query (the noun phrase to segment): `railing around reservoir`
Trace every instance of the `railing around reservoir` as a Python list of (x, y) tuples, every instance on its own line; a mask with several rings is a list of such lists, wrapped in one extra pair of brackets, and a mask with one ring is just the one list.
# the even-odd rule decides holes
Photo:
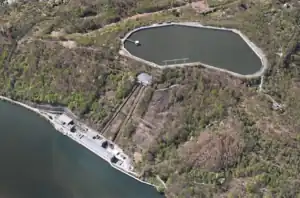
[(164, 66), (178, 64), (182, 64), (186, 63), (189, 59), (190, 58), (183, 58), (179, 59), (173, 59), (161, 61), (164, 63), (161, 65), (166, 65)]

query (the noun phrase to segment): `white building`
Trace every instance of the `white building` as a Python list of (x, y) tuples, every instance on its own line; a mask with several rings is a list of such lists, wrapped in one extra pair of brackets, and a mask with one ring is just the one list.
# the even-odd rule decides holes
[(74, 123), (72, 119), (66, 115), (65, 114), (61, 114), (58, 118), (58, 119), (61, 123), (63, 125), (73, 125)]
[(152, 84), (152, 76), (148, 75), (150, 74), (144, 73), (140, 73), (137, 77), (137, 79), (138, 83), (143, 84), (141, 85), (147, 86)]

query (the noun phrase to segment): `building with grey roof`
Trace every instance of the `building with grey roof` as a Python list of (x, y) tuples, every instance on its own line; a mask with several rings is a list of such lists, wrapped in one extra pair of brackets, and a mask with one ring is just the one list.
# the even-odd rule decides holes
[(141, 85), (147, 86), (152, 84), (152, 76), (146, 73), (140, 73), (137, 77), (137, 79), (138, 83), (143, 84)]

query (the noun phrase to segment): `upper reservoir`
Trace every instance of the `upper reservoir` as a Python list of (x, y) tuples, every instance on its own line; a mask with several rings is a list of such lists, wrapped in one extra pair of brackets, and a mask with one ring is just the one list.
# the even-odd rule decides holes
[[(143, 28), (132, 32), (124, 42), (125, 49), (132, 55), (161, 66), (188, 63), (200, 62), (204, 64), (232, 72), (242, 75), (250, 75), (259, 72), (263, 66), (262, 61), (260, 58), (240, 35), (232, 31), (212, 28), (206, 28), (205, 26), (199, 27), (175, 24), (167, 25), (154, 25), (148, 28)], [(139, 45), (133, 42), (135, 41), (139, 41)]]
[(22, 107), (10, 104), (6, 102), (0, 101), (0, 157), (1, 161), (0, 166), (0, 197), (7, 198), (111, 198), (164, 198), (152, 187), (141, 183), (111, 167), (110, 165), (93, 153), (74, 141), (58, 132), (45, 120), (34, 113)]

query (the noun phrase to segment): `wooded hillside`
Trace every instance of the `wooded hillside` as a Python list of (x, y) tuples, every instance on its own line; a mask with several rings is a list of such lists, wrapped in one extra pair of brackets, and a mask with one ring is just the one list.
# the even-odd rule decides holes
[[(167, 184), (166, 196), (171, 198), (180, 197), (300, 197), (300, 102), (300, 3), (295, 0), (286, 1), (274, 0), (208, 0), (208, 5), (216, 10), (207, 14), (201, 14), (186, 1), (157, 0), (153, 1), (145, 0), (138, 1), (132, 0), (53, 0), (21, 2), (10, 5), (2, 4), (0, 10), (0, 94), (17, 100), (68, 106), (84, 121), (100, 131), (111, 118), (114, 113), (135, 87), (134, 79), (139, 72), (148, 72), (154, 76), (154, 85), (141, 90), (140, 99), (131, 103), (138, 106), (132, 113), (126, 105), (124, 115), (117, 119), (123, 120), (129, 114), (128, 118), (116, 140), (135, 160), (137, 168), (148, 181), (156, 182), (156, 174)], [(145, 25), (165, 21), (198, 21), (204, 24), (239, 29), (266, 53), (269, 63), (264, 79), (263, 90), (258, 92), (260, 78), (249, 80), (236, 78), (224, 73), (198, 67), (158, 70), (118, 55), (120, 44), (119, 38), (132, 29)], [(274, 110), (272, 99), (283, 105), (281, 110)], [(177, 10), (167, 10), (176, 6)]]

